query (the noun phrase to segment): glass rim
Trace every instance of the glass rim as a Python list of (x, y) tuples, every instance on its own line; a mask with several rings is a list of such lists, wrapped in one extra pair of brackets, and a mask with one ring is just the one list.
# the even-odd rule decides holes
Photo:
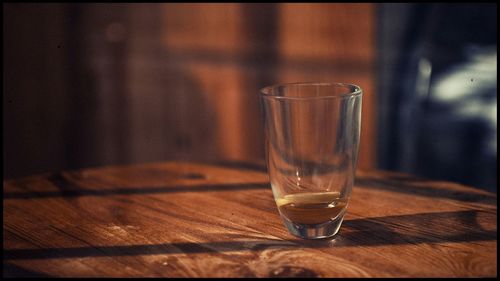
[[(355, 96), (362, 95), (362, 89), (357, 85), (351, 83), (335, 82), (294, 82), (292, 83), (280, 83), (268, 86), (261, 88), (259, 92), (262, 97), (287, 100), (309, 100), (331, 98), (335, 98), (350, 97)], [(349, 88), (350, 92), (332, 95), (317, 96), (309, 97), (296, 97), (280, 96), (273, 94), (269, 94), (270, 90), (278, 87), (297, 86), (301, 85), (310, 86), (327, 86), (342, 87)]]

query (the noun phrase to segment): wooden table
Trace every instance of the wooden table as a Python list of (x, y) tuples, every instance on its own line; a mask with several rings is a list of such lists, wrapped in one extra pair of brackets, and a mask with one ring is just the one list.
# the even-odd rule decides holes
[(453, 183), (431, 181), (397, 173), (377, 171), (365, 172), (359, 170), (345, 221), (335, 239), (303, 240), (289, 234), (281, 221), (274, 202), (265, 167), (233, 163), (215, 165), (169, 162), (116, 167), (107, 167), (32, 176), (4, 182), (3, 201), (4, 276), (60, 276), (83, 277), (95, 276), (242, 277), (280, 277), (284, 276), (323, 277), (476, 277), (495, 277), (497, 273), (497, 203), (496, 194)]

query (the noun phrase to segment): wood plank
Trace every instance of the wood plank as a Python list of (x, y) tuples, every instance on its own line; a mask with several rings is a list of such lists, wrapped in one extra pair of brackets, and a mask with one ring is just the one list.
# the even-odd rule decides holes
[(169, 162), (99, 168), (38, 175), (4, 182), (4, 268), (17, 268), (19, 272), (52, 276), (77, 277), (111, 276), (116, 277), (268, 277), (286, 276), (349, 277), (459, 277), (496, 276), (496, 195), (457, 184), (425, 180), (403, 174), (377, 171), (359, 171), (344, 224), (336, 238), (313, 241), (294, 238), (283, 226), (273, 199), (266, 172), (263, 167), (247, 165), (215, 165)]

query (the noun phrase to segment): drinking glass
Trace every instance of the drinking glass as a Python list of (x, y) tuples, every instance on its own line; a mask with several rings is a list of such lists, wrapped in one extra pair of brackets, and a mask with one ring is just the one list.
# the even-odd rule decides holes
[(273, 193), (281, 217), (290, 233), (301, 238), (312, 239), (331, 237), (338, 232), (347, 209), (352, 190), (357, 162), (361, 121), (362, 89), (357, 85), (341, 83), (291, 83), (269, 86), (261, 89), (260, 93), (263, 109), (266, 140), (266, 154), (268, 170)]

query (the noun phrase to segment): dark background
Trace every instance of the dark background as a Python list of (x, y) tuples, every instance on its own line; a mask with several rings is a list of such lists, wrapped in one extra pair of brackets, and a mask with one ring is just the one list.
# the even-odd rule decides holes
[(258, 96), (258, 89), (274, 83), (304, 81), (341, 81), (359, 84), (364, 90), (359, 168), (403, 171), (430, 178), (455, 181), (496, 192), (496, 62), (497, 4), (232, 4), (11, 4), (3, 4), (3, 101), (4, 179), (67, 169), (156, 161), (179, 160), (204, 162), (231, 161), (255, 162), (264, 160), (262, 128)]

